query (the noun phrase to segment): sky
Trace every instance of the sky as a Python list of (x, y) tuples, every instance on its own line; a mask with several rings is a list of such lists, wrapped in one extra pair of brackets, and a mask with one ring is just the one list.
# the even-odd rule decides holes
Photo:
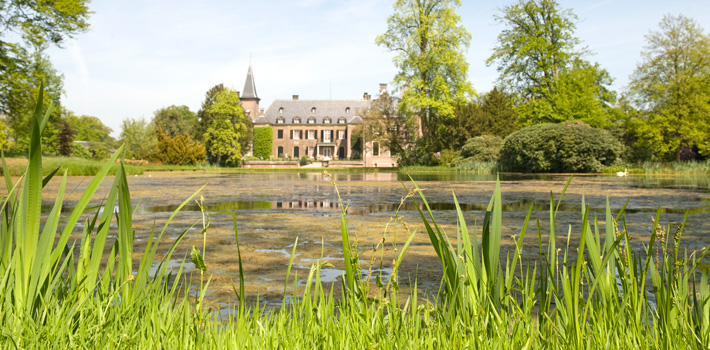
[[(261, 108), (267, 108), (275, 99), (290, 99), (295, 93), (302, 99), (360, 99), (365, 92), (376, 95), (380, 83), (390, 84), (397, 72), (392, 60), (395, 54), (375, 44), (375, 37), (387, 31), (387, 19), (393, 12), (393, 0), (258, 0), (254, 1), (234, 0), (119, 0), (91, 2), (90, 29), (65, 42), (62, 48), (53, 47), (49, 50), (50, 58), (57, 70), (64, 75), (63, 105), (77, 115), (96, 116), (113, 130), (112, 136), (119, 137), (123, 119), (144, 117), (149, 121), (158, 109), (172, 105), (185, 105), (195, 112), (199, 110), (207, 90), (220, 83), (235, 90), (243, 90), (248, 67), (251, 62)], [(558, 0), (560, 7), (570, 9), (578, 16), (575, 34), (592, 53), (586, 59), (600, 64), (614, 79), (613, 90), (623, 91), (641, 57), (646, 35), (656, 29), (665, 14), (682, 15), (695, 19), (707, 34), (710, 29), (710, 0), (604, 0), (600, 1)], [(477, 93), (484, 93), (493, 88), (498, 77), (496, 66), (487, 66), (486, 61), (496, 44), (497, 35), (505, 28), (494, 19), (501, 9), (515, 1), (485, 1), (463, 0), (458, 12), (463, 26), (472, 34), (471, 44), (465, 56), (469, 64), (468, 77)]]

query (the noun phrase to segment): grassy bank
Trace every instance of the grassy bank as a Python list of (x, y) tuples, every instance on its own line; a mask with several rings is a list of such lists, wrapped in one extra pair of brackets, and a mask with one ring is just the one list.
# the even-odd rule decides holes
[(694, 175), (710, 175), (710, 159), (703, 161), (673, 162), (668, 163), (650, 162), (646, 162), (639, 164), (634, 164), (626, 166), (618, 166), (608, 167), (603, 171), (606, 173), (610, 173), (623, 172), (626, 168), (630, 174), (671, 174)]
[[(239, 301), (224, 318), (204, 305), (204, 296), (209, 290), (209, 267), (204, 264), (205, 246), (193, 247), (190, 259), (199, 273), (189, 276), (165, 268), (177, 244), (192, 227), (186, 227), (173, 241), (160, 241), (182, 206), (193, 201), (197, 193), (190, 195), (162, 227), (153, 228), (145, 252), (134, 261), (131, 199), (124, 166), (112, 157), (99, 170), (70, 214), (61, 212), (65, 181), (64, 177), (51, 212), (42, 219), (41, 196), (43, 185), (39, 121), (34, 123), (28, 166), (23, 178), (15, 183), (5, 175), (8, 196), (2, 199), (0, 215), (0, 348), (195, 349), (250, 348), (281, 349), (345, 348), (360, 349), (418, 348), (433, 349), (492, 348), (538, 349), (603, 348), (697, 349), (710, 347), (710, 272), (705, 257), (709, 249), (687, 253), (679, 248), (684, 225), (665, 228), (659, 224), (660, 209), (656, 215), (650, 241), (643, 251), (632, 250), (623, 214), (625, 205), (614, 214), (608, 203), (604, 214), (590, 213), (582, 198), (579, 216), (580, 238), (578, 246), (569, 246), (572, 228), (556, 228), (555, 220), (562, 195), (550, 198), (549, 223), (529, 226), (530, 210), (520, 231), (513, 239), (517, 247), (511, 256), (499, 256), (502, 230), (502, 196), (498, 182), (485, 215), (480, 238), (470, 232), (454, 195), (459, 223), (454, 239), (441, 230), (421, 191), (415, 185), (401, 202), (412, 200), (425, 204), (419, 213), (427, 232), (411, 232), (395, 212), (377, 248), (386, 244), (395, 247), (393, 255), (381, 257), (394, 262), (389, 278), (370, 278), (368, 266), (360, 266), (362, 249), (349, 231), (344, 207), (339, 219), (345, 268), (342, 292), (334, 296), (332, 286), (320, 282), (320, 268), (327, 265), (323, 260), (313, 264), (302, 288), (290, 265), (285, 268), (284, 301), (280, 308), (269, 310), (245, 302), (250, 285), (243, 279), (236, 216), (232, 213), (235, 241), (234, 264), (240, 266), (240, 277), (233, 287)], [(415, 235), (427, 234), (442, 266), (442, 288), (433, 300), (419, 300), (415, 284), (411, 295), (399, 293), (398, 269)], [(101, 207), (89, 208), (89, 201), (106, 175), (115, 167), (116, 175)], [(201, 235), (210, 234), (210, 213), (204, 213), (202, 221), (192, 225), (202, 228)], [(157, 245), (166, 243), (172, 247), (162, 259), (156, 258)], [(81, 242), (68, 241), (73, 231), (83, 232)], [(536, 246), (523, 245), (526, 236), (535, 236)], [(86, 213), (89, 217), (80, 228), (77, 224)], [(293, 258), (299, 248), (297, 238), (291, 254)], [(558, 246), (558, 236), (568, 243)]]

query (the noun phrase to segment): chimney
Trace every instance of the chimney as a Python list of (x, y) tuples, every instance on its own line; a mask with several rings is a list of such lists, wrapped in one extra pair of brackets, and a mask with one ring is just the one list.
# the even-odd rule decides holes
[(292, 100), (296, 101), (299, 100), (299, 95), (292, 95)]
[(264, 114), (264, 108), (260, 108), (259, 115), (259, 116), (263, 116)]
[(371, 99), (371, 97), (366, 91), (363, 95), (363, 100), (367, 101)]
[(383, 92), (387, 92), (387, 84), (385, 83), (380, 83), (379, 86), (379, 93), (382, 94)]

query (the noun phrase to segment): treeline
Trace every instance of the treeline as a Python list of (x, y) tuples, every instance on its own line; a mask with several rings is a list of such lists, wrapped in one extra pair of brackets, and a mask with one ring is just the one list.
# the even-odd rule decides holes
[[(621, 94), (611, 89), (613, 79), (600, 63), (588, 61), (591, 52), (575, 35), (577, 17), (571, 9), (564, 9), (554, 0), (520, 0), (503, 8), (494, 19), (504, 27), (486, 64), (496, 66), (499, 75), (496, 88), (477, 97), (467, 79), (468, 68), (462, 55), (472, 39), (454, 10), (462, 3), (457, 0), (437, 1), (426, 0), (419, 2), (396, 2), (394, 14), (388, 18), (388, 31), (376, 39), (377, 44), (399, 53), (393, 61), (400, 70), (394, 80), (402, 93), (396, 109), (401, 119), (408, 119), (404, 141), (393, 136), (383, 137), (384, 144), (399, 156), (401, 165), (461, 165), (479, 161), (499, 161), (504, 171), (599, 171), (601, 167), (616, 163), (632, 163), (648, 161), (681, 161), (702, 160), (710, 157), (710, 59), (710, 38), (694, 19), (679, 15), (666, 15), (655, 30), (646, 35), (646, 44), (626, 91)], [(384, 118), (382, 110), (374, 107), (371, 116), (390, 121), (385, 130), (397, 130), (396, 118)], [(539, 128), (542, 124), (559, 124), (555, 127)]]

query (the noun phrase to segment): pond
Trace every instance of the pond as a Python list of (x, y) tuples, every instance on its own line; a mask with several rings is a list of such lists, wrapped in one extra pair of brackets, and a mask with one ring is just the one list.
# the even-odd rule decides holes
[[(133, 202), (137, 208), (134, 220), (137, 247), (134, 258), (139, 259), (152, 226), (158, 231), (179, 204), (204, 185), (198, 196), (203, 198), (205, 211), (210, 214), (207, 235), (206, 265), (212, 278), (209, 297), (213, 302), (230, 303), (236, 300), (231, 281), (238, 283), (239, 271), (231, 212), (235, 210), (248, 295), (252, 301), (258, 296), (262, 303), (280, 303), (283, 297), (286, 269), (294, 244), (298, 240), (291, 277), (297, 272), (297, 285), (302, 286), (311, 266), (321, 259), (329, 263), (322, 270), (321, 278), (339, 288), (343, 265), (339, 215), (341, 210), (338, 194), (347, 210), (347, 221), (350, 233), (361, 251), (360, 262), (363, 271), (389, 278), (395, 247), (400, 250), (411, 232), (418, 231), (398, 273), (404, 290), (416, 280), (420, 290), (433, 294), (439, 287), (441, 268), (416, 209), (422, 203), (418, 195), (401, 202), (414, 181), (422, 189), (437, 221), (453, 240), (456, 236), (456, 214), (452, 192), (456, 194), (469, 229), (480, 234), (480, 224), (494, 189), (496, 176), (455, 173), (419, 173), (409, 176), (392, 172), (354, 173), (334, 173), (335, 188), (322, 172), (304, 173), (180, 173), (154, 173), (128, 178)], [(602, 230), (607, 197), (615, 215), (628, 199), (625, 217), (634, 249), (641, 249), (643, 243), (648, 241), (656, 210), (661, 207), (661, 222), (673, 231), (688, 212), (688, 221), (681, 245), (690, 251), (699, 249), (710, 243), (710, 181), (709, 177), (669, 176), (634, 176), (624, 177), (575, 175), (562, 201), (557, 218), (558, 247), (567, 244), (566, 232), (571, 229), (571, 244), (575, 244), (580, 232), (582, 195), (597, 216)], [(543, 243), (547, 241), (550, 195), (557, 201), (569, 175), (517, 175), (502, 174), (500, 178), (503, 202), (503, 238), (501, 257), (512, 251), (511, 235), (518, 235), (528, 210), (532, 206), (531, 221), (522, 251), (527, 260), (538, 258), (537, 219), (542, 230)], [(159, 253), (163, 253), (180, 233), (194, 224), (179, 247), (170, 266), (177, 266), (187, 255), (186, 271), (195, 271), (188, 257), (192, 246), (202, 247), (202, 214), (196, 201), (188, 204), (170, 225)], [(66, 211), (71, 210), (91, 178), (73, 177), (68, 179)], [(52, 180), (45, 191), (47, 210), (58, 187), (58, 181)], [(112, 181), (107, 178), (96, 197), (100, 200)], [(394, 225), (392, 218), (398, 214), (404, 224)], [(291, 291), (294, 284), (292, 279), (287, 288)]]

